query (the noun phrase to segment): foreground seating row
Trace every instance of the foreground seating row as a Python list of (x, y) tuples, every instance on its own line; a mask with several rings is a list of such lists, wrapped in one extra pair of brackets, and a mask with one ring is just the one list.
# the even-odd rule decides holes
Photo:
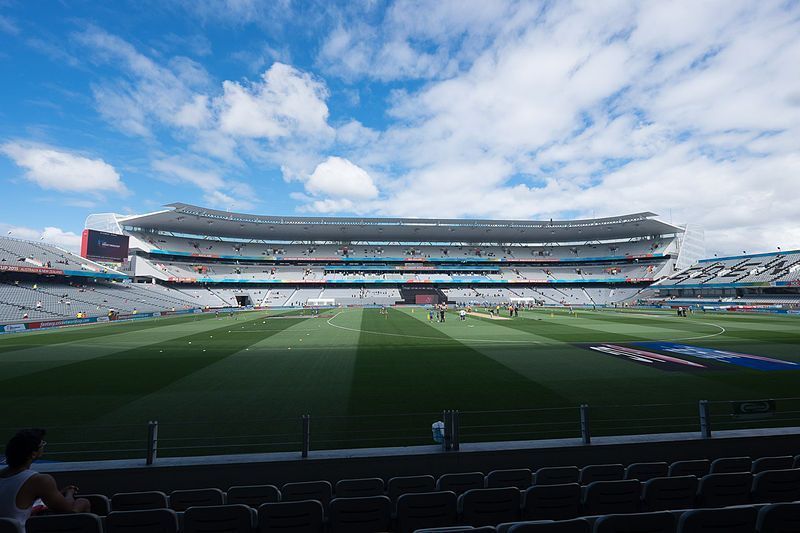
[[(139, 511), (114, 512), (103, 521), (100, 517), (90, 514), (60, 515), (30, 519), (27, 525), (27, 533), (281, 533), (377, 533), (390, 530), (390, 525), (383, 517), (362, 515), (355, 504), (339, 509), (326, 530), (318, 502), (309, 501), (286, 504), (266, 504), (257, 511), (243, 505), (234, 505), (215, 508), (192, 508), (185, 513), (183, 527), (179, 529), (177, 512), (166, 509)], [(800, 531), (800, 502), (763, 505), (738, 506), (716, 509), (679, 510), (632, 514), (610, 514), (560, 521), (507, 522), (492, 526), (447, 526), (432, 528), (415, 528), (413, 523), (400, 524), (392, 531), (407, 531), (411, 533), (439, 533), (469, 531), (477, 533), (785, 533)], [(9, 519), (0, 519), (0, 533), (22, 533), (22, 527)], [(375, 498), (389, 500), (383, 496)]]
[[(409, 533), (424, 527), (466, 525), (479, 527), (523, 520), (557, 520), (600, 515), (632, 515), (643, 510), (684, 510), (700, 502), (700, 507), (747, 504), (751, 499), (775, 502), (800, 500), (800, 469), (761, 472), (752, 479), (752, 494), (749, 485), (741, 487), (736, 483), (753, 478), (750, 473), (710, 474), (698, 481), (694, 476), (657, 478), (643, 484), (636, 480), (598, 481), (585, 487), (575, 484), (530, 487), (524, 491), (512, 487), (470, 490), (459, 496), (449, 491), (403, 494), (398, 499), (395, 506), (387, 496), (336, 498), (330, 501), (327, 520), (322, 504), (315, 500), (268, 503), (259, 506), (258, 511), (244, 504), (198, 507), (190, 507), (181, 515), (167, 508), (136, 511), (113, 511), (105, 519), (105, 532), (136, 533), (150, 531), (176, 532), (180, 522), (185, 533), (204, 531), (209, 532), (246, 533), (253, 530), (295, 532), (307, 531), (336, 533), (395, 531)], [(63, 515), (59, 517), (37, 517), (28, 521), (28, 533), (50, 533), (70, 531), (76, 533), (97, 531), (89, 524), (98, 515)], [(65, 523), (72, 523), (75, 527), (65, 527)]]

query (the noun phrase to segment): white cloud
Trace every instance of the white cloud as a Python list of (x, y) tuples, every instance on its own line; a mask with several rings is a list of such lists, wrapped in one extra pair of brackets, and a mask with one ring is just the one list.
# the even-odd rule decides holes
[(305, 187), (308, 192), (315, 196), (327, 196), (335, 199), (366, 200), (372, 199), (378, 196), (379, 192), (372, 179), (366, 171), (348, 160), (337, 157), (329, 157), (317, 166), (306, 182)]
[(41, 230), (22, 226), (0, 223), (0, 234), (20, 239), (34, 241), (42, 241), (59, 247), (75, 253), (80, 252), (81, 236), (71, 231), (65, 231), (61, 228), (49, 226)]
[(219, 115), (220, 131), (236, 136), (272, 139), (291, 136), (329, 136), (334, 133), (327, 123), (328, 108), (325, 102), (328, 92), (324, 84), (311, 76), (285, 64), (275, 63), (263, 74), (261, 82), (242, 84), (231, 81), (223, 82), (223, 95), (215, 100)]
[(177, 128), (201, 126), (206, 116), (202, 108), (206, 101), (202, 92), (210, 85), (208, 74), (199, 63), (181, 56), (173, 57), (167, 64), (162, 65), (140, 52), (128, 42), (99, 28), (90, 27), (84, 31), (73, 35), (76, 41), (91, 51), (90, 57), (96, 62), (113, 65), (123, 73), (123, 77), (91, 84), (99, 113), (110, 123), (125, 134), (140, 136), (151, 136), (153, 125), (162, 124)]
[(160, 175), (161, 179), (166, 181), (187, 183), (197, 187), (203, 191), (203, 197), (209, 206), (225, 209), (251, 209), (255, 204), (255, 193), (249, 185), (236, 181), (224, 179), (219, 171), (213, 168), (211, 163), (200, 158), (187, 158), (174, 157), (154, 161), (152, 166)]
[(17, 166), (25, 169), (25, 178), (43, 188), (61, 191), (94, 193), (107, 192), (126, 193), (127, 191), (117, 171), (102, 159), (92, 159), (66, 151), (50, 147), (12, 142), (0, 145), (0, 151), (13, 160)]
[(9, 18), (4, 16), (0, 16), (0, 31), (12, 35), (17, 35), (21, 32), (14, 22)]
[[(485, 13), (490, 40), (454, 74), (440, 81), (434, 79), (417, 90), (395, 92), (389, 113), (395, 122), (374, 137), (360, 136), (356, 125), (342, 126), (338, 134), (346, 156), (371, 168), (388, 169), (380, 182), (384, 197), (368, 202), (370, 212), (410, 216), (470, 216), (536, 218), (613, 215), (650, 209), (676, 221), (704, 224), (710, 250), (717, 241), (721, 247), (747, 249), (769, 237), (764, 228), (791, 228), (796, 218), (790, 201), (800, 193), (799, 169), (796, 155), (800, 150), (800, 79), (796, 65), (800, 59), (800, 5), (765, 3), (583, 3), (558, 2), (545, 5), (513, 5), (503, 21), (495, 12)], [(360, 49), (350, 33), (334, 34), (341, 58)], [(375, 66), (366, 55), (360, 75), (369, 76)], [(468, 32), (459, 47), (484, 42)], [(785, 241), (800, 246), (796, 231), (784, 231)], [(375, 27), (355, 28), (364, 35), (377, 33)], [(410, 36), (417, 30), (393, 28)], [(457, 21), (441, 31), (461, 27)]]

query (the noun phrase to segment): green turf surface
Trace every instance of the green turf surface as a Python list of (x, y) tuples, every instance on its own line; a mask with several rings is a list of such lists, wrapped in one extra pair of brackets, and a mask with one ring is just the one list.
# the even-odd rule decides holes
[[(430, 424), (440, 418), (441, 409), (460, 409), (462, 441), (541, 438), (579, 435), (577, 405), (588, 403), (595, 435), (697, 429), (697, 401), (800, 397), (800, 370), (759, 371), (713, 361), (707, 371), (669, 371), (586, 349), (581, 343), (613, 343), (627, 346), (636, 341), (660, 340), (734, 351), (800, 363), (800, 318), (773, 316), (698, 313), (685, 319), (660, 311), (579, 311), (575, 317), (562, 310), (526, 311), (512, 320), (492, 320), (485, 314), (462, 321), (452, 312), (444, 324), (430, 322), (424, 309), (391, 309), (386, 317), (376, 309), (332, 310), (315, 317), (301, 311), (265, 312), (178, 317), (0, 336), (0, 433), (7, 435), (16, 427), (36, 425), (49, 428), (50, 457), (65, 460), (107, 457), (142, 457), (147, 421), (158, 419), (161, 455), (296, 450), (300, 447), (300, 414), (312, 415), (312, 449), (430, 443)], [(729, 403), (712, 404), (716, 428), (799, 424), (800, 401), (782, 400), (774, 417), (758, 420), (733, 419)]]

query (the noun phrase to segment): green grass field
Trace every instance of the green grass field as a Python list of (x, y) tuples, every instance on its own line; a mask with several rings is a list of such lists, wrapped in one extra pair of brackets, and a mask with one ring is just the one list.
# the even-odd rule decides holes
[[(159, 420), (160, 455), (300, 450), (300, 414), (311, 414), (312, 449), (364, 446), (388, 446), (431, 443), (430, 423), (441, 418), (441, 409), (460, 409), (462, 442), (579, 436), (577, 405), (589, 403), (594, 435), (697, 429), (697, 401), (800, 397), (800, 370), (762, 371), (714, 361), (702, 361), (708, 369), (669, 370), (588, 349), (582, 343), (612, 343), (623, 346), (640, 341), (668, 341), (800, 362), (800, 319), (791, 317), (698, 313), (685, 319), (659, 311), (580, 311), (574, 317), (562, 310), (526, 311), (513, 320), (490, 320), (486, 315), (462, 321), (451, 311), (445, 324), (430, 323), (424, 309), (391, 309), (386, 317), (376, 309), (329, 310), (314, 318), (299, 311), (249, 312), (217, 319), (212, 314), (90, 326), (35, 333), (0, 336), (0, 431), (7, 436), (17, 427), (35, 425), (49, 428), (49, 458), (68, 460), (107, 457), (142, 457), (148, 420)], [(712, 404), (716, 429), (799, 424), (800, 401), (780, 400), (776, 415), (759, 421), (732, 418), (729, 403)]]

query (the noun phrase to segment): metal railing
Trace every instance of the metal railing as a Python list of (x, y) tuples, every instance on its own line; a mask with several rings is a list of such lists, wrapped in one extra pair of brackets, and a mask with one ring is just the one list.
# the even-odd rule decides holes
[(166, 421), (149, 421), (145, 424), (131, 424), (77, 427), (48, 427), (48, 459), (62, 461), (118, 459), (144, 459), (147, 465), (158, 463), (159, 458), (251, 453), (284, 452), (298, 453), (301, 458), (311, 457), (315, 451), (340, 449), (394, 447), (437, 444), (443, 452), (458, 452), (465, 443), (567, 439), (590, 446), (597, 438), (647, 434), (692, 433), (704, 438), (713, 438), (716, 431), (787, 427), (800, 427), (800, 398), (776, 398), (755, 400), (720, 400), (665, 404), (615, 405), (611, 404), (507, 410), (444, 410), (440, 412), (417, 412), (388, 415), (372, 414), (337, 416), (312, 416), (218, 421), (214, 422)]

